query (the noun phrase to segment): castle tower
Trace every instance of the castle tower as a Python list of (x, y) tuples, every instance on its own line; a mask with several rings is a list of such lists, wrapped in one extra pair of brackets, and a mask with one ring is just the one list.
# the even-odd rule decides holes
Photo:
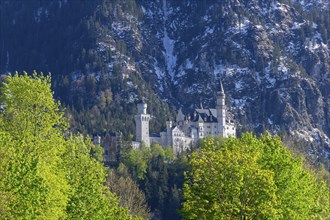
[(167, 138), (166, 142), (166, 145), (171, 146), (172, 146), (172, 121), (168, 118), (166, 122), (166, 138), (167, 136), (166, 140)]
[(147, 104), (143, 102), (137, 105), (138, 113), (139, 114), (135, 115), (136, 131), (136, 140), (137, 142), (141, 142), (143, 141), (146, 145), (148, 147), (150, 147), (150, 145), (149, 128), (150, 114), (147, 114)]
[(217, 92), (217, 104), (216, 102), (217, 116), (218, 123), (217, 127), (218, 131), (218, 135), (223, 136), (221, 137), (226, 137), (225, 129), (226, 123), (226, 112), (225, 99), (225, 95), (223, 87), (221, 80), (220, 81), (220, 90), (221, 91)]

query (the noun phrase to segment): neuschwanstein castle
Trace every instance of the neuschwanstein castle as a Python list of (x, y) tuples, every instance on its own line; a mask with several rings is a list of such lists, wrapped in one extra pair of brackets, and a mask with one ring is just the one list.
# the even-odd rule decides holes
[(217, 94), (216, 108), (202, 109), (204, 108), (196, 109), (190, 114), (184, 115), (180, 109), (177, 115), (175, 124), (169, 118), (166, 122), (166, 130), (155, 136), (149, 134), (149, 128), (150, 114), (147, 113), (147, 103), (141, 103), (137, 105), (138, 113), (135, 117), (136, 129), (136, 141), (133, 142), (133, 148), (138, 148), (142, 140), (149, 148), (153, 143), (157, 143), (163, 146), (172, 146), (174, 155), (185, 151), (195, 144), (200, 139), (209, 136), (218, 136), (223, 137), (236, 136), (236, 128), (232, 118), (225, 105), (225, 94), (221, 81), (220, 84), (220, 90)]

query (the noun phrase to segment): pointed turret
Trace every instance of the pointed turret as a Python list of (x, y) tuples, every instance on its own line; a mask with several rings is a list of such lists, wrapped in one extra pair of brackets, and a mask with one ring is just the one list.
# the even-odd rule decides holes
[(220, 90), (223, 94), (224, 92), (224, 91), (221, 79), (220, 80)]
[(218, 95), (222, 95), (223, 97), (225, 95), (224, 90), (221, 79), (220, 80), (220, 92), (219, 90)]
[(224, 90), (221, 79), (220, 80), (220, 89), (217, 93), (217, 106), (221, 106), (220, 105), (224, 106), (225, 104), (225, 95)]
[(185, 119), (185, 116), (182, 112), (182, 111), (181, 107), (179, 110), (176, 118), (176, 122), (178, 123), (182, 122), (182, 124)]

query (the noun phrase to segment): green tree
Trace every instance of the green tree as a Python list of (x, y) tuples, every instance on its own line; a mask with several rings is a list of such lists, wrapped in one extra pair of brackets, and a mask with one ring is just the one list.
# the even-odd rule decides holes
[(63, 117), (63, 113), (59, 111), (59, 104), (53, 101), (52, 93), (50, 87), (50, 77), (38, 76), (35, 72), (31, 78), (25, 73), (22, 75), (8, 76), (7, 81), (1, 89), (1, 98), (4, 109), (0, 117), (0, 130), (9, 134), (11, 138), (6, 142), (7, 148), (5, 157), (11, 158), (6, 164), (4, 177), (1, 182), (4, 186), (6, 191), (12, 195), (12, 201), (9, 205), (11, 211), (10, 218), (18, 219), (23, 218), (40, 219), (57, 219), (65, 217), (65, 211), (69, 186), (66, 181), (61, 159), (64, 149), (64, 139), (61, 131), (67, 127)]
[[(183, 171), (187, 166), (183, 165), (187, 163), (180, 160), (176, 160), (173, 154), (171, 147), (164, 148), (158, 144), (154, 144), (149, 148), (142, 144), (140, 149), (130, 149), (125, 155), (125, 165), (121, 162), (117, 170), (118, 174), (126, 178), (131, 174), (133, 180), (137, 181), (143, 191), (144, 191), (146, 199), (153, 214), (153, 218), (158, 219), (181, 219), (177, 212), (180, 204), (180, 194), (183, 183)], [(168, 169), (172, 170), (169, 173)]]
[(294, 158), (290, 152), (285, 148), (279, 138), (272, 138), (268, 134), (258, 139), (250, 133), (243, 135), (241, 139), (230, 138), (222, 144), (217, 140), (209, 139), (204, 140), (202, 148), (192, 153), (190, 163), (191, 171), (186, 173), (186, 180), (184, 186), (184, 201), (181, 213), (185, 219), (315, 219), (329, 216), (328, 202), (325, 201), (330, 192), (322, 182), (318, 183), (313, 175), (308, 171), (303, 169), (301, 158)]
[(170, 146), (168, 146), (164, 148), (165, 158), (165, 160), (169, 161), (173, 161), (175, 159), (175, 155), (173, 153), (172, 147)]
[(0, 134), (0, 159), (1, 157), (0, 164), (0, 178), (1, 176), (0, 183), (0, 216), (5, 219), (11, 218), (10, 217), (10, 204), (12, 201), (12, 197), (13, 199), (12, 193), (7, 191), (6, 188), (6, 183), (2, 178), (6, 176), (9, 163), (10, 163), (10, 159), (9, 155), (13, 154), (12, 149), (13, 151), (13, 148), (11, 144), (11, 138), (9, 134), (1, 131)]
[[(330, 203), (330, 191), (325, 186), (326, 183), (322, 180), (317, 181), (314, 171), (304, 169), (303, 158), (301, 157), (293, 157), (293, 155), (283, 144), (279, 137), (273, 138), (268, 135), (264, 135), (256, 143), (255, 147), (259, 148), (261, 152), (259, 163), (263, 169), (271, 170), (274, 174), (274, 178), (277, 188), (277, 192), (276, 192), (279, 202), (277, 208), (282, 219), (316, 219), (328, 216), (330, 216), (330, 209), (329, 211)], [(245, 138), (245, 144), (250, 144), (255, 138), (251, 136)]]
[(9, 76), (1, 89), (2, 113), (0, 117), (0, 213), (1, 219), (71, 219), (75, 218), (84, 219), (132, 219), (127, 209), (119, 206), (118, 198), (104, 185), (106, 178), (106, 172), (100, 160), (100, 146), (96, 146), (79, 136), (75, 137), (70, 136), (67, 130), (68, 126), (62, 112), (59, 109), (59, 103), (54, 101), (52, 92), (50, 88), (50, 77), (36, 74), (29, 76), (25, 73), (21, 75)]
[(67, 145), (65, 154), (63, 156), (65, 162), (65, 166), (67, 170), (67, 178), (71, 188), (67, 209), (68, 219), (130, 219), (130, 217), (127, 209), (122, 208), (118, 206), (119, 202), (116, 196), (110, 192), (108, 188), (104, 186), (106, 174), (105, 169), (100, 161), (90, 155), (91, 150), (96, 147), (91, 143), (89, 139), (84, 140), (82, 136), (78, 136), (74, 137), (70, 137), (65, 144)]
[(134, 180), (140, 180), (144, 179), (147, 171), (147, 164), (151, 157), (151, 152), (150, 148), (146, 147), (144, 143), (142, 143), (140, 149), (130, 149), (124, 156), (124, 161), (127, 166), (129, 169), (132, 176)]
[(158, 144), (153, 144), (151, 147), (151, 151), (152, 157), (165, 157), (165, 152), (162, 146)]

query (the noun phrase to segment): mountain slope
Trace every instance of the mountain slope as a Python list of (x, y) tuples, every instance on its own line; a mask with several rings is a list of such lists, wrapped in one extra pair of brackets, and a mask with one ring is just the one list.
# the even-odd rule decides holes
[(329, 2), (320, 0), (298, 1), (283, 0), (279, 1), (252, 0), (193, 1), (158, 0), (150, 2), (145, 0), (109, 1), (103, 0), (81, 2), (60, 0), (51, 2), (31, 1), (27, 2), (1, 1), (1, 13), (0, 66), (2, 72), (18, 70), (37, 70), (53, 73), (54, 88), (58, 97), (68, 106), (75, 119), (74, 125), (77, 130), (89, 133), (98, 133), (110, 130), (122, 130), (127, 137), (134, 132), (133, 116), (135, 112), (135, 102), (143, 98), (149, 103), (151, 113), (160, 120), (152, 120), (152, 130), (159, 131), (164, 125), (165, 118), (172, 114), (175, 108), (182, 107), (185, 112), (198, 105), (214, 106), (216, 93), (221, 77), (228, 97), (227, 102), (235, 116), (240, 131), (252, 130), (256, 132), (268, 131), (284, 135), (292, 139), (301, 138), (305, 140), (304, 151), (315, 160), (328, 162), (330, 158), (330, 75), (330, 21)]

